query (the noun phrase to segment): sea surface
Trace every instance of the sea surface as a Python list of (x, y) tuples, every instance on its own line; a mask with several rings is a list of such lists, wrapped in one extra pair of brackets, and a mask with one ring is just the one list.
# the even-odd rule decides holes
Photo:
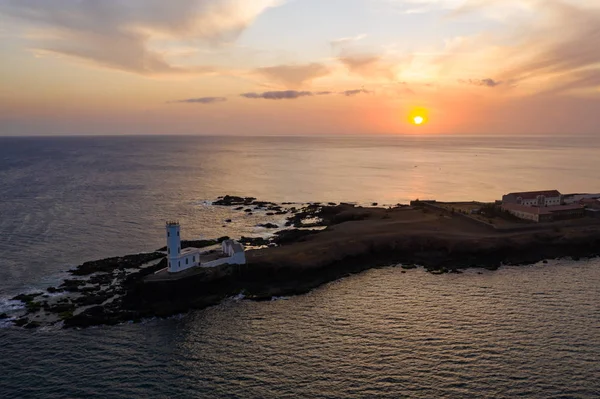
[[(420, 269), (404, 272), (398, 267), (375, 269), (325, 285), (305, 295), (258, 303), (235, 297), (211, 308), (166, 319), (146, 320), (142, 323), (77, 330), (47, 327), (31, 332), (0, 321), (0, 398), (72, 398), (76, 397), (327, 398), (401, 397), (420, 398), (600, 398), (600, 259), (562, 260), (522, 267), (505, 267), (495, 272), (474, 269), (460, 275), (433, 276)], [(266, 201), (304, 203), (312, 201), (394, 204), (416, 199), (463, 200), (494, 200), (511, 191), (557, 188), (563, 192), (600, 192), (600, 137), (470, 137), (466, 136), (332, 137), (161, 137), (0, 138), (0, 312), (12, 313), (22, 305), (9, 299), (19, 293), (36, 291), (61, 282), (69, 269), (87, 260), (153, 250), (163, 245), (165, 219), (180, 219), (184, 238), (270, 234), (255, 224), (267, 221), (281, 224), (284, 219), (213, 206), (210, 201), (223, 194), (253, 196)]]

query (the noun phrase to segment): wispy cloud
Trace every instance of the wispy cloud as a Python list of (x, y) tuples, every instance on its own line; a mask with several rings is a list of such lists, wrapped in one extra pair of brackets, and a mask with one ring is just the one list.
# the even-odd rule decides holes
[(330, 73), (330, 69), (326, 66), (320, 63), (309, 63), (311, 64), (299, 65), (283, 65), (259, 68), (256, 71), (260, 74), (276, 82), (288, 87), (300, 87), (309, 82), (315, 79), (326, 76)]
[(253, 92), (244, 93), (239, 96), (244, 97), (250, 99), (262, 99), (273, 100), (296, 99), (308, 96), (313, 96), (313, 92), (307, 91), (286, 90), (284, 91), (270, 91), (261, 93)]
[(357, 42), (367, 37), (367, 35), (365, 34), (361, 34), (351, 37), (345, 37), (332, 40), (330, 42), (331, 47), (333, 51), (348, 44)]
[(360, 94), (366, 94), (370, 93), (370, 92), (364, 89), (354, 89), (352, 90), (347, 90), (340, 93), (341, 94), (348, 97), (354, 96)]
[(200, 104), (211, 104), (228, 101), (226, 97), (202, 97), (198, 98), (192, 98), (180, 100), (171, 101), (168, 103), (179, 103)]
[(490, 78), (486, 78), (484, 79), (475, 79), (459, 80), (460, 83), (467, 84), (477, 86), (482, 86), (492, 88), (496, 87), (504, 83)]
[(396, 65), (393, 63), (384, 59), (383, 56), (374, 54), (343, 54), (337, 59), (352, 73), (357, 74), (367, 78), (383, 78), (389, 80), (394, 80), (396, 76)]
[(392, 10), (402, 14), (417, 14), (426, 13), (434, 11), (443, 11), (457, 8), (458, 7), (465, 3), (465, 0), (378, 0), (379, 2), (391, 7)]
[(465, 82), (490, 87), (495, 87), (502, 82), (518, 85), (530, 93), (545, 94), (562, 94), (574, 92), (597, 92), (600, 87), (600, 9), (599, 4), (591, 4), (585, 1), (538, 0), (508, 0), (502, 3), (491, 0), (472, 0), (457, 10), (456, 17), (470, 13), (481, 12), (492, 13), (498, 6), (504, 14), (511, 12), (522, 17), (524, 13), (531, 19), (529, 23), (514, 26), (513, 33), (500, 38), (504, 44), (490, 43), (490, 36), (480, 36), (478, 40), (472, 40), (467, 47), (456, 48), (454, 54), (440, 61), (448, 65), (454, 64), (456, 68), (464, 68), (469, 62), (469, 55), (487, 51), (492, 55), (482, 67), (497, 76), (500, 81), (483, 79)]
[(35, 40), (32, 44), (36, 49), (77, 58), (107, 67), (146, 75), (159, 74), (214, 72), (215, 68), (204, 65), (188, 67), (172, 64), (163, 53), (152, 49), (151, 40), (203, 41), (213, 43), (220, 43), (232, 41), (245, 29), (267, 8), (280, 4), (280, 0), (181, 0), (174, 3), (161, 0), (51, 0), (5, 0), (0, 3), (0, 12), (23, 20), (45, 30), (45, 39)]
[(241, 94), (240, 96), (245, 98), (252, 99), (282, 100), (291, 99), (296, 99), (306, 97), (332, 95), (336, 94), (351, 97), (356, 95), (370, 92), (364, 89), (355, 89), (351, 90), (347, 90), (339, 92), (329, 91), (319, 91), (315, 92), (309, 91), (298, 91), (294, 90), (276, 91), (271, 91), (259, 93), (260, 92), (250, 92)]

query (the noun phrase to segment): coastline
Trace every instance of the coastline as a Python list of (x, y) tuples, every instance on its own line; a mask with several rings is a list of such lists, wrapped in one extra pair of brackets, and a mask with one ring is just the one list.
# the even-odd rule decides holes
[[(55, 314), (52, 322), (62, 321), (65, 327), (83, 327), (105, 324), (113, 324), (155, 316), (164, 317), (217, 304), (225, 298), (242, 294), (250, 300), (268, 300), (273, 297), (303, 294), (321, 285), (367, 269), (396, 265), (409, 269), (418, 265), (435, 274), (450, 272), (459, 273), (461, 269), (472, 268), (496, 269), (502, 265), (532, 264), (547, 259), (566, 257), (580, 258), (600, 256), (600, 223), (571, 226), (541, 225), (537, 228), (520, 231), (500, 231), (444, 212), (436, 213), (424, 207), (397, 206), (392, 208), (360, 207), (349, 204), (314, 204), (301, 209), (288, 209), (288, 229), (280, 230), (272, 240), (246, 239), (247, 243), (255, 245), (276, 245), (247, 251), (247, 265), (224, 265), (208, 269), (196, 269), (168, 280), (153, 280), (153, 272), (164, 267), (164, 254), (158, 252), (84, 263), (72, 272), (73, 276), (92, 275), (88, 280), (68, 280), (55, 290), (76, 294), (76, 298), (61, 302), (43, 301), (43, 294), (19, 298), (27, 305), (27, 314), (16, 320), (15, 324), (31, 328), (40, 326), (32, 317), (40, 312)], [(279, 205), (242, 198), (243, 206), (274, 207)], [(221, 200), (220, 206), (239, 206), (239, 200), (225, 201)], [(126, 275), (124, 269), (138, 269)], [(215, 241), (208, 240), (203, 244), (210, 245)], [(323, 230), (305, 230), (318, 227)]]

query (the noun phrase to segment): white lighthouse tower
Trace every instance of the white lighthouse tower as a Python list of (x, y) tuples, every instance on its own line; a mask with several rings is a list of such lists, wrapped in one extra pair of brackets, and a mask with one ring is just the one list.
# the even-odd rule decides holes
[(168, 268), (170, 272), (178, 271), (179, 267), (179, 260), (181, 256), (180, 226), (179, 222), (173, 221), (167, 221), (166, 224), (167, 244), (167, 248)]

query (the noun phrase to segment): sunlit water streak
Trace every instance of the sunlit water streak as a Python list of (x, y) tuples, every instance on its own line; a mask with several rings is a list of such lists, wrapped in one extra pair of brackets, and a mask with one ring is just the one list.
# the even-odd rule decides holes
[[(377, 269), (334, 282), (306, 295), (262, 303), (231, 299), (215, 307), (168, 319), (75, 331), (52, 328), (35, 331), (0, 327), (0, 392), (2, 397), (77, 397), (97, 395), (108, 397), (327, 397), (336, 398), (383, 397), (454, 398), (473, 397), (600, 398), (600, 260), (579, 262), (560, 261), (493, 272), (472, 270), (462, 275), (432, 276), (419, 269), (404, 273), (398, 268)], [(17, 306), (6, 299), (17, 293), (58, 283), (68, 268), (88, 259), (154, 249), (162, 245), (164, 218), (180, 218), (185, 237), (265, 234), (253, 225), (268, 218), (215, 207), (205, 202), (227, 193), (249, 195), (273, 201), (343, 201), (395, 203), (418, 197), (495, 199), (505, 191), (530, 188), (558, 188), (564, 191), (598, 191), (598, 143), (581, 139), (381, 138), (316, 139), (282, 138), (151, 138), (0, 139), (0, 307)]]

